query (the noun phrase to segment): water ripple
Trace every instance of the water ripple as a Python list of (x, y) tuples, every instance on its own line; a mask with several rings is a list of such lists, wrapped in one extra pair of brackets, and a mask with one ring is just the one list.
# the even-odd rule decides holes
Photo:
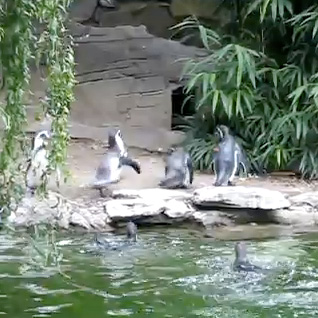
[[(110, 316), (143, 318), (148, 317), (181, 317), (245, 318), (254, 317), (301, 318), (316, 317), (318, 313), (317, 303), (318, 295), (318, 259), (317, 255), (318, 235), (300, 235), (268, 240), (247, 242), (250, 260), (267, 270), (261, 273), (237, 273), (232, 270), (234, 241), (203, 240), (190, 234), (187, 230), (162, 230), (152, 232), (140, 233), (140, 241), (129, 248), (118, 251), (96, 251), (91, 234), (59, 238), (57, 244), (64, 254), (62, 267), (71, 278), (62, 277), (54, 268), (41, 271), (31, 271), (21, 272), (20, 267), (27, 261), (29, 248), (23, 238), (15, 238), (9, 235), (0, 235), (0, 276), (2, 283), (0, 287), (0, 313), (11, 317), (18, 316), (24, 318), (24, 313), (37, 317), (75, 318), (92, 316), (96, 318)], [(108, 234), (107, 239), (122, 240), (123, 236)]]

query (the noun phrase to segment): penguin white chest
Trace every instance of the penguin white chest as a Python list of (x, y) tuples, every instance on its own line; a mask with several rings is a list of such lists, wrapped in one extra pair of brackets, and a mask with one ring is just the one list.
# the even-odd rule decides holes
[(185, 168), (184, 175), (183, 185), (187, 187), (190, 185), (190, 176), (189, 169), (187, 168)]
[(109, 160), (109, 167), (110, 175), (109, 177), (111, 181), (118, 181), (120, 180), (120, 176), (122, 171), (122, 167), (121, 169), (119, 158), (115, 157), (114, 157)]
[(31, 162), (27, 172), (26, 180), (27, 182), (27, 186), (32, 188), (36, 187), (40, 185), (42, 181), (41, 179), (46, 172), (48, 168), (48, 164), (49, 164), (47, 156), (47, 150), (43, 149), (37, 152), (31, 160)]

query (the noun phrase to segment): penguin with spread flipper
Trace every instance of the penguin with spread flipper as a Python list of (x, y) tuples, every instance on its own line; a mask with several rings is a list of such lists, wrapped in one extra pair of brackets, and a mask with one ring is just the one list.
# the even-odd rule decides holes
[(129, 166), (135, 170), (139, 175), (141, 172), (141, 168), (139, 163), (128, 156), (127, 152), (124, 146), (123, 138), (119, 129), (110, 129), (108, 136), (108, 140), (109, 148), (102, 160), (96, 171), (95, 179), (92, 185), (93, 189), (99, 189), (101, 197), (105, 197), (103, 190), (110, 184), (116, 183), (120, 181), (121, 172), (123, 166)]
[(185, 188), (189, 188), (193, 181), (193, 166), (191, 158), (189, 154), (181, 148), (175, 149), (170, 148), (167, 155), (166, 159), (165, 168), (165, 175), (164, 179), (159, 182), (159, 186), (163, 188), (175, 189), (180, 188), (178, 189)]
[(239, 166), (240, 154), (240, 147), (236, 142), (234, 138), (230, 133), (228, 127), (224, 125), (216, 126), (216, 130), (215, 134), (219, 137), (219, 143), (217, 147), (213, 158), (216, 177), (215, 186), (228, 186), (234, 185), (233, 180)]
[(28, 165), (26, 171), (26, 175), (25, 180), (27, 188), (33, 196), (36, 189), (41, 185), (43, 181), (42, 181), (46, 174), (47, 174), (49, 161), (48, 160), (48, 150), (47, 148), (49, 139), (51, 138), (50, 132), (46, 130), (42, 130), (36, 134), (33, 140), (33, 145), (32, 150), (31, 157), (28, 161)]
[(247, 257), (247, 253), (246, 244), (243, 242), (239, 242), (235, 244), (235, 260), (233, 265), (233, 269), (236, 271), (254, 272), (257, 271), (262, 270), (262, 268), (253, 264), (251, 264)]

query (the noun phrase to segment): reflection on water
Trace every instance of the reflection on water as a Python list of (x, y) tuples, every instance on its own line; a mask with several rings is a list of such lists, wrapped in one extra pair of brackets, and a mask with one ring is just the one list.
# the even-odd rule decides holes
[(93, 252), (93, 234), (80, 235), (71, 237), (59, 237), (58, 245), (64, 256), (62, 268), (69, 278), (61, 275), (50, 269), (39, 272), (29, 270), (21, 272), (21, 267), (27, 259), (27, 241), (20, 237), (14, 237), (8, 234), (0, 234), (0, 315), (10, 317), (61, 317), (66, 318), (95, 317), (171, 317), (175, 318), (208, 317), (224, 318), (265, 317), (318, 317), (318, 233), (247, 242), (250, 261), (267, 269), (261, 273), (240, 273), (232, 271), (233, 253), (234, 242), (196, 237), (185, 230), (154, 230), (140, 233), (139, 242), (126, 249), (116, 251)]

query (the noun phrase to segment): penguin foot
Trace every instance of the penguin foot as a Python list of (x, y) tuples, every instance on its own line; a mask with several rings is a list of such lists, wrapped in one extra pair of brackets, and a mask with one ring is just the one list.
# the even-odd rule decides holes
[(235, 184), (233, 182), (229, 181), (228, 182), (228, 186), (235, 186)]
[(100, 195), (100, 197), (104, 198), (108, 196), (107, 195), (106, 196), (103, 190), (104, 189), (99, 189)]
[(101, 188), (99, 190), (101, 199), (102, 198), (106, 198), (110, 196), (111, 196), (112, 192), (113, 191), (111, 191), (108, 189), (107, 188), (105, 192), (105, 189)]

